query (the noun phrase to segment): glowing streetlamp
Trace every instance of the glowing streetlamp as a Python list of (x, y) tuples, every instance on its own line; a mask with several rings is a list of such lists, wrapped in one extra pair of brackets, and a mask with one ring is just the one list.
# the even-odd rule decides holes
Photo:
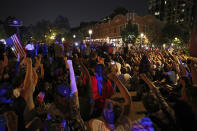
[(90, 43), (91, 41), (91, 37), (92, 33), (93, 33), (91, 29), (88, 31), (88, 32), (90, 36)]
[(91, 34), (92, 36), (92, 30), (91, 29), (88, 31), (90, 36)]
[(166, 46), (164, 43), (163, 46), (164, 50)]
[(141, 39), (140, 46), (141, 48), (142, 42), (142, 38), (144, 38), (144, 34), (142, 32), (140, 35), (140, 41)]
[(63, 43), (65, 40), (64, 36), (61, 40), (62, 40)]

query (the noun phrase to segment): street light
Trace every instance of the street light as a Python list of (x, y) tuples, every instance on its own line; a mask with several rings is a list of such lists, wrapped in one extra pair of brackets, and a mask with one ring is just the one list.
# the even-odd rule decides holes
[(91, 39), (92, 31), (91, 28), (88, 32), (90, 36), (90, 41), (91, 43)]
[(89, 33), (91, 36), (92, 34), (92, 30), (90, 28)]
[(166, 46), (164, 43), (163, 46), (164, 50)]
[(73, 38), (76, 38), (76, 35), (73, 35)]
[(63, 43), (65, 40), (64, 36), (61, 40), (62, 40)]
[(142, 44), (142, 39), (144, 36), (144, 34), (142, 32), (140, 35), (141, 40), (140, 44), (140, 48)]

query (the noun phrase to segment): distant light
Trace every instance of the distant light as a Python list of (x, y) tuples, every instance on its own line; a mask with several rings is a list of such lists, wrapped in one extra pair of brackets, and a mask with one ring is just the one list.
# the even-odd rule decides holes
[(11, 47), (11, 50), (14, 51), (15, 51), (15, 48)]
[(34, 45), (32, 44), (28, 44), (24, 47), (28, 50), (34, 50)]
[(174, 46), (174, 43), (172, 43), (171, 46)]
[(159, 12), (155, 12), (155, 15), (159, 15), (161, 13)]
[(78, 46), (79, 45), (76, 41), (75, 44), (75, 46)]
[(141, 33), (141, 37), (144, 37), (144, 35), (145, 34)]
[(90, 28), (89, 32), (90, 36), (92, 34), (92, 30)]
[(175, 40), (178, 40), (177, 36), (176, 38), (175, 36)]
[(163, 45), (164, 49), (166, 45), (164, 43)]
[(14, 19), (13, 24), (17, 25), (19, 23), (17, 22), (19, 21), (15, 20)]
[(5, 39), (1, 39), (0, 41), (5, 45), (6, 45), (6, 43)]
[(73, 35), (73, 38), (76, 38), (76, 35)]
[(55, 36), (51, 36), (50, 39), (53, 40), (55, 39)]
[(65, 38), (64, 37), (60, 40), (65, 41)]
[(165, 4), (167, 4), (167, 1), (165, 1)]
[(146, 47), (146, 50), (148, 50), (148, 47)]
[(154, 45), (151, 46), (154, 47)]

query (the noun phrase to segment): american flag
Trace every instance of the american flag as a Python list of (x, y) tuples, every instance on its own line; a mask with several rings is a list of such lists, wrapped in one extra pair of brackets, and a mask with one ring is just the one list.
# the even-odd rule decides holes
[(17, 34), (15, 34), (13, 35), (7, 39), (6, 40), (6, 45), (10, 47), (11, 47), (12, 50), (16, 57), (17, 57), (19, 53), (20, 57), (25, 57), (25, 55), (26, 55), (24, 50), (18, 37)]

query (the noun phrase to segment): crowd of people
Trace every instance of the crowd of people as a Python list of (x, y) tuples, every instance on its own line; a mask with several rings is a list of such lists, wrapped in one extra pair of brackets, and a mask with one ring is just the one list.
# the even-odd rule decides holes
[[(0, 43), (0, 131), (19, 131), (90, 131), (155, 131), (193, 131), (197, 130), (197, 84), (196, 59), (188, 56), (183, 53), (181, 49), (172, 51), (165, 49), (151, 48), (147, 49), (133, 45), (130, 47), (119, 46), (117, 47), (113, 44), (101, 43), (97, 44), (93, 43), (87, 43), (75, 44), (72, 46), (59, 44), (43, 45), (37, 44), (30, 50), (27, 49), (25, 58), (21, 58), (19, 54), (16, 58), (11, 49)], [(138, 120), (134, 120), (133, 115), (133, 101), (141, 101), (146, 109), (145, 116)], [(117, 99), (113, 97), (116, 93), (120, 93), (123, 99)], [(137, 96), (131, 97), (130, 91), (137, 91)]]

